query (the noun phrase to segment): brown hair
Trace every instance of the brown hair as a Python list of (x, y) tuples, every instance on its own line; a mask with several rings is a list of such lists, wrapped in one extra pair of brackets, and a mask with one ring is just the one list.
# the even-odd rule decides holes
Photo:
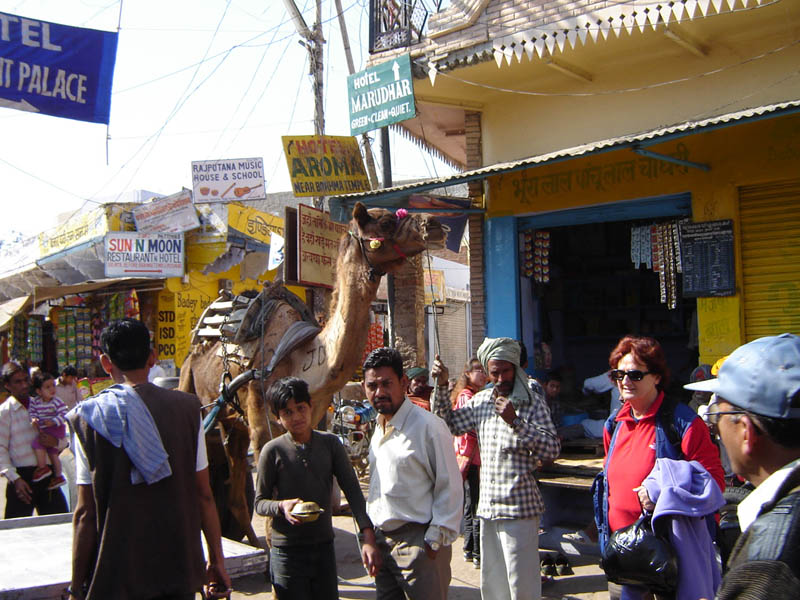
[[(481, 364), (479, 360), (475, 357), (472, 357), (465, 365), (462, 372), (459, 376), (453, 389), (450, 396), (451, 404), (454, 408), (458, 397), (463, 389), (470, 387), (470, 383), (469, 374), (472, 369), (473, 364), (476, 363)], [(477, 392), (479, 390), (472, 390)]]
[(660, 376), (660, 380), (656, 387), (663, 392), (668, 386), (670, 378), (670, 373), (663, 350), (659, 342), (653, 338), (628, 335), (620, 340), (609, 356), (609, 365), (612, 370), (616, 369), (621, 359), (628, 354), (632, 354), (637, 361), (645, 365), (650, 373)]

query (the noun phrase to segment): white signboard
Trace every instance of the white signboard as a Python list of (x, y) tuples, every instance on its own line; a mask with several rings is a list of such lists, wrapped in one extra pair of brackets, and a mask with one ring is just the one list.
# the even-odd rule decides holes
[(198, 203), (203, 202), (212, 202), (237, 201), (266, 198), (263, 164), (263, 158), (245, 158), (208, 161), (192, 161), (192, 180), (194, 201)]
[(183, 233), (108, 232), (104, 237), (105, 260), (105, 277), (148, 277), (157, 278), (180, 277), (184, 275), (184, 261), (185, 247)]
[(191, 192), (187, 189), (167, 197), (154, 200), (137, 206), (132, 209), (137, 231), (153, 233), (183, 232), (200, 227), (200, 222), (192, 200)]

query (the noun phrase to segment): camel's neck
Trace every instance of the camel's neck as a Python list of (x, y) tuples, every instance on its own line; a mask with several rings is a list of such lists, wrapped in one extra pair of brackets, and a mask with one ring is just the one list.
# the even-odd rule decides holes
[(354, 359), (357, 363), (360, 359), (367, 336), (371, 303), (376, 299), (380, 278), (376, 276), (374, 281), (369, 280), (369, 268), (365, 263), (355, 239), (345, 252), (340, 255), (337, 264), (336, 290), (327, 323), (320, 335), (326, 348), (330, 367), (346, 365)]

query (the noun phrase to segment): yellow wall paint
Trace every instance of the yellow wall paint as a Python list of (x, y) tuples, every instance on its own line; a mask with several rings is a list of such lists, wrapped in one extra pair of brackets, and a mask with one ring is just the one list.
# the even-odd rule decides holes
[(732, 219), (734, 224), (737, 295), (732, 297), (698, 299), (698, 320), (700, 332), (700, 362), (712, 363), (744, 342), (741, 290), (741, 258), (737, 187), (796, 177), (800, 169), (800, 115), (787, 115), (692, 135), (647, 147), (652, 151), (710, 165), (710, 171), (684, 167), (640, 156), (628, 148), (545, 165), (489, 178), (487, 217), (521, 216), (635, 199), (690, 192), (692, 197), (693, 221)]

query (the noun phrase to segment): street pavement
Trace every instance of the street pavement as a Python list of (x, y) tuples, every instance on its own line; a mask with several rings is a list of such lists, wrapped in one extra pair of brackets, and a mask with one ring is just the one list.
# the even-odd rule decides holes
[[(334, 516), (335, 544), (338, 572), (340, 578), (339, 589), (340, 599), (362, 600), (376, 597), (373, 579), (367, 576), (362, 566), (355, 536), (353, 519), (349, 516)], [(596, 556), (569, 556), (574, 575), (558, 577), (543, 586), (543, 599), (550, 600), (582, 599), (589, 600), (607, 600), (609, 596), (605, 577), (598, 564)], [(449, 600), (480, 600), (480, 571), (464, 560), (461, 552), (462, 542), (460, 538), (454, 544), (451, 565), (452, 578), (448, 596)], [(264, 577), (259, 574), (235, 579), (232, 600), (254, 599), (265, 600), (273, 596), (267, 591)], [(264, 518), (255, 515), (253, 522), (254, 528), (262, 541), (264, 533)]]
[[(374, 581), (363, 570), (355, 536), (353, 519), (349, 516), (334, 516), (335, 546), (340, 583), (339, 587), (340, 599), (361, 600), (375, 597)], [(570, 561), (575, 574), (568, 576), (558, 577), (543, 586), (543, 599), (550, 600), (584, 599), (589, 600), (605, 600), (609, 598), (605, 576), (599, 567), (596, 556), (570, 555)], [(451, 566), (452, 575), (449, 596), (449, 600), (480, 600), (480, 571), (464, 560), (461, 552), (462, 540), (458, 539), (454, 544)], [(273, 598), (263, 574), (255, 574), (234, 579), (232, 600), (265, 600)], [(254, 528), (263, 543), (265, 518), (256, 515), (253, 519)], [(0, 476), (0, 514), (4, 513), (6, 480)]]

